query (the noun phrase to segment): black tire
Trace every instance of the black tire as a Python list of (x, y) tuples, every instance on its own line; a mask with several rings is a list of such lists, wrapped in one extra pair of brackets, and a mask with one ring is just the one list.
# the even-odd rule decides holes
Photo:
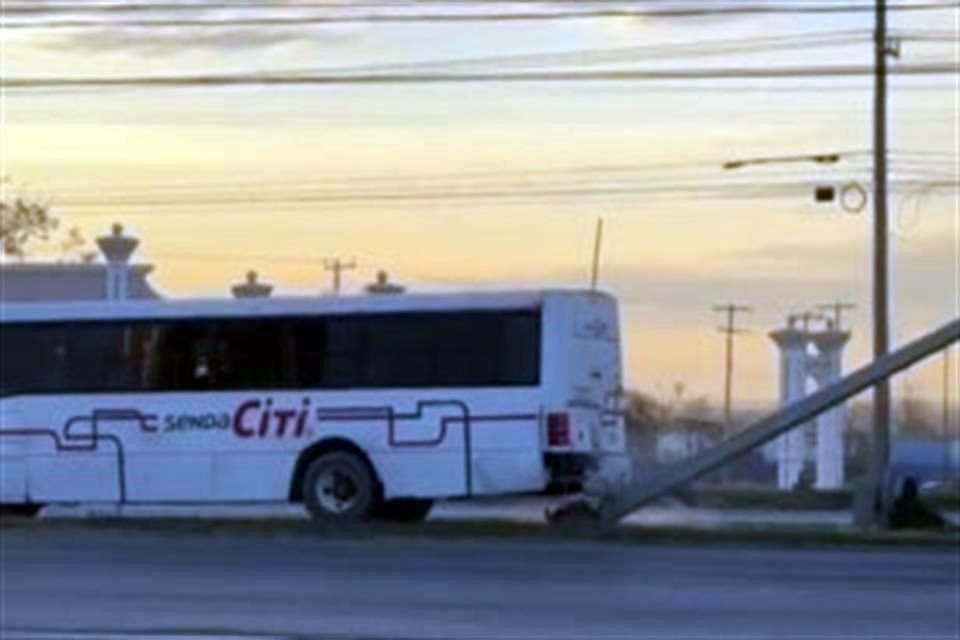
[(378, 516), (382, 519), (387, 521), (408, 523), (421, 522), (425, 520), (431, 511), (434, 501), (429, 499), (420, 499), (408, 498), (406, 499), (396, 499), (387, 501), (382, 504), (378, 512)]
[(18, 504), (0, 504), (0, 516), (5, 517), (34, 518), (44, 506), (43, 504), (29, 503), (20, 503)]
[(303, 488), (303, 496), (306, 509), (315, 520), (330, 523), (347, 523), (361, 521), (373, 513), (377, 506), (379, 493), (378, 484), (374, 473), (367, 461), (355, 454), (347, 451), (333, 451), (321, 455), (310, 463), (304, 475)]

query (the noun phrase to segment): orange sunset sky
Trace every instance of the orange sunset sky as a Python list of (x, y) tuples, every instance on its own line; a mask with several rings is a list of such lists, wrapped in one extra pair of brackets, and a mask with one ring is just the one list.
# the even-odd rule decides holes
[[(283, 293), (317, 293), (330, 287), (323, 257), (355, 257), (360, 268), (346, 274), (346, 288), (355, 293), (381, 267), (413, 290), (586, 285), (596, 216), (606, 218), (600, 283), (621, 298), (629, 386), (666, 394), (677, 380), (718, 404), (722, 390), (723, 344), (711, 306), (731, 301), (756, 307), (742, 322), (753, 332), (738, 338), (736, 396), (743, 405), (769, 402), (776, 396), (775, 354), (767, 335), (790, 312), (841, 299), (860, 305), (849, 315), (854, 335), (847, 363), (861, 363), (869, 356), (871, 215), (812, 204), (813, 184), (870, 183), (871, 97), (869, 77), (787, 79), (397, 84), (167, 88), (153, 86), (57, 89), (6, 87), (3, 99), (2, 170), (22, 192), (50, 201), (66, 227), (77, 225), (91, 239), (118, 220), (142, 239), (140, 259), (157, 265), (152, 284), (167, 296), (223, 295), (250, 268)], [(266, 27), (230, 23), (249, 16), (358, 16), (380, 13), (522, 11), (532, 3), (349, 3), (318, 9), (294, 2), (192, 12), (208, 25), (151, 27), (124, 25), (126, 14), (26, 12), (37, 0), (5, 1), (2, 77), (12, 79), (172, 76), (221, 73), (308, 72), (497, 57), (472, 64), (485, 71), (519, 68), (516, 56), (575, 51), (573, 68), (594, 68), (576, 55), (608, 51), (616, 68), (677, 69), (870, 65), (872, 14), (609, 17), (528, 21), (312, 22)], [(890, 103), (895, 341), (900, 341), (958, 314), (958, 74), (893, 77)], [(891, 13), (891, 28), (905, 35), (897, 65), (958, 62), (957, 44), (934, 34), (957, 33), (958, 9)], [(850, 150), (836, 166), (798, 164), (723, 171), (719, 165), (733, 158)], [(822, 43), (710, 54), (716, 47), (768, 38), (801, 42), (834, 33)], [(918, 394), (939, 399), (939, 365), (931, 362), (906, 376)], [(139, 17), (175, 21), (187, 12), (156, 10)], [(570, 3), (542, 2), (537, 11), (567, 11)], [(70, 17), (86, 20), (80, 27), (56, 23)]]

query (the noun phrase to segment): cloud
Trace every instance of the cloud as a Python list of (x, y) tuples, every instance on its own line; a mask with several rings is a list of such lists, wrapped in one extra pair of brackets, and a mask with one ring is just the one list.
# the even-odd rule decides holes
[[(758, 269), (770, 270), (811, 272), (821, 274), (827, 272), (861, 272), (865, 261), (869, 259), (871, 247), (861, 241), (844, 243), (812, 244), (784, 243), (734, 251), (720, 256), (728, 263)], [(953, 268), (960, 246), (960, 240), (950, 232), (936, 235), (892, 237), (891, 244), (897, 266), (907, 273), (925, 274), (940, 273)]]
[[(20, 30), (11, 28), (11, 34), (26, 34), (30, 46), (55, 52), (65, 51), (89, 54), (122, 52), (146, 57), (208, 51), (222, 52), (260, 50), (283, 46), (304, 44), (323, 45), (353, 40), (366, 31), (364, 25), (335, 23), (327, 24), (311, 24), (300, 20), (308, 17), (296, 3), (267, 1), (245, 5), (222, 2), (177, 2), (100, 4), (101, 9), (93, 13), (76, 3), (59, 3), (47, 11), (43, 6), (27, 5), (30, 11), (15, 24), (30, 24), (37, 29)], [(263, 25), (256, 22), (260, 19), (285, 18), (290, 20), (278, 25)], [(177, 27), (181, 21), (186, 24), (195, 23), (189, 28)]]
[(47, 50), (78, 52), (87, 54), (120, 52), (143, 56), (150, 56), (187, 53), (193, 51), (242, 51), (300, 44), (316, 40), (317, 32), (297, 29), (267, 30), (246, 27), (197, 29), (186, 31), (174, 29), (148, 29), (121, 27), (101, 27), (95, 30), (72, 31), (46, 35), (34, 44)]
[[(229, 0), (183, 0), (115, 2), (91, 4), (76, 0), (32, 0), (8, 2), (6, 10), (13, 19), (7, 26), (13, 31), (18, 27), (40, 28), (47, 34), (42, 41), (51, 48), (90, 51), (123, 49), (150, 54), (183, 49), (253, 49), (312, 39), (316, 36), (318, 28), (335, 37), (350, 34), (372, 24), (398, 24), (456, 23), (463, 20), (487, 22), (533, 21), (578, 19), (584, 16), (620, 18), (619, 23), (643, 23), (661, 18), (668, 21), (678, 18), (731, 20), (750, 16), (766, 9), (767, 0), (756, 0), (747, 7), (729, 0), (653, 0), (639, 9), (635, 3), (604, 0), (520, 0), (492, 3), (486, 6), (456, 0), (398, 3), (373, 0), (369, 2), (344, 2), (265, 0), (236, 3)], [(65, 33), (54, 36), (52, 32), (61, 30)]]
[[(601, 284), (644, 315), (663, 323), (683, 323), (686, 317), (699, 324), (712, 305), (731, 301), (756, 306), (759, 320), (768, 321), (778, 320), (786, 314), (841, 299), (859, 304), (858, 315), (868, 316), (871, 294), (870, 247), (851, 242), (818, 245), (780, 244), (704, 257), (700, 264), (688, 266), (614, 266), (602, 270)], [(908, 326), (923, 326), (955, 313), (958, 292), (955, 265), (960, 246), (957, 239), (950, 234), (915, 238), (902, 243), (894, 253), (893, 268), (897, 291), (894, 295), (895, 314)], [(583, 273), (571, 271), (551, 273), (551, 279), (561, 282), (583, 282)]]

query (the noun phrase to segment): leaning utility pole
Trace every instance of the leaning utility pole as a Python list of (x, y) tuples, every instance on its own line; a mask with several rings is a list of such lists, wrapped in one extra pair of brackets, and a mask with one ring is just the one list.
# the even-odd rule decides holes
[[(887, 0), (876, 0), (874, 127), (874, 207), (873, 347), (875, 360), (881, 359), (889, 353), (890, 339), (889, 312), (889, 240), (887, 162), (887, 57), (889, 53), (887, 30)], [(885, 498), (886, 485), (890, 458), (890, 437), (891, 407), (890, 386), (888, 380), (882, 380), (874, 387), (874, 412), (872, 457), (870, 478), (874, 499)]]
[(325, 259), (323, 263), (324, 270), (331, 271), (332, 273), (333, 295), (339, 295), (341, 290), (341, 278), (343, 270), (350, 270), (356, 268), (356, 262), (352, 259), (347, 262), (342, 261), (339, 257), (329, 259)]
[(724, 396), (724, 415), (725, 425), (729, 428), (732, 422), (732, 382), (734, 363), (733, 349), (734, 343), (734, 335), (746, 332), (736, 328), (735, 320), (737, 313), (743, 312), (748, 313), (752, 312), (752, 308), (745, 306), (739, 306), (732, 303), (725, 305), (718, 305), (713, 307), (714, 312), (725, 313), (727, 317), (725, 326), (719, 327), (720, 332), (726, 335), (726, 362)]
[(952, 476), (951, 471), (951, 459), (950, 446), (951, 442), (950, 387), (950, 348), (946, 348), (943, 353), (942, 392), (942, 411), (943, 459), (943, 477), (945, 482), (950, 480)]

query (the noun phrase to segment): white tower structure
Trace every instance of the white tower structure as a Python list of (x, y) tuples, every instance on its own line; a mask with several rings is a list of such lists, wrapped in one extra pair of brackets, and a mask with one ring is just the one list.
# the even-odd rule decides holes
[(107, 267), (106, 272), (106, 297), (111, 300), (126, 299), (128, 295), (129, 279), (129, 260), (139, 244), (139, 240), (133, 237), (125, 235), (121, 224), (113, 224), (111, 235), (97, 237), (97, 244), (105, 258)]
[[(802, 398), (806, 394), (807, 362), (806, 352), (808, 341), (806, 332), (795, 327), (795, 319), (791, 318), (787, 327), (773, 332), (769, 335), (778, 346), (780, 353), (780, 402), (783, 407)], [(778, 439), (776, 447), (777, 454), (778, 488), (783, 489), (792, 489), (798, 482), (805, 461), (804, 432), (800, 427), (786, 433)]]
[[(838, 405), (817, 417), (816, 466), (816, 489), (835, 489), (844, 486), (843, 407)], [(826, 330), (814, 333), (810, 337), (818, 353), (815, 367), (811, 369), (818, 386), (822, 388), (835, 382), (841, 377), (843, 349), (850, 337), (850, 333), (839, 330), (829, 321)]]
[[(821, 389), (841, 378), (843, 349), (849, 340), (851, 333), (839, 330), (830, 320), (823, 331), (810, 331), (808, 325), (798, 329), (795, 317), (791, 317), (786, 328), (780, 329), (769, 334), (780, 351), (780, 403), (785, 406), (801, 399), (807, 394), (807, 382), (812, 379)], [(832, 409), (820, 415), (815, 422), (816, 444), (815, 453), (816, 489), (833, 489), (842, 487), (844, 480), (843, 406)], [(806, 460), (805, 427), (798, 427), (781, 436), (777, 442), (778, 488), (788, 490), (797, 485)]]
[(250, 298), (269, 297), (273, 289), (273, 286), (258, 280), (258, 275), (256, 271), (249, 271), (244, 282), (232, 286), (231, 291), (235, 298)]

